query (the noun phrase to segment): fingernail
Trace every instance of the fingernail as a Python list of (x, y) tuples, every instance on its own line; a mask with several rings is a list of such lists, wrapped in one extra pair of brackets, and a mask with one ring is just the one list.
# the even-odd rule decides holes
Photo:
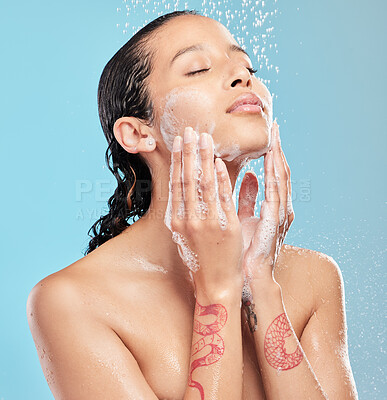
[(200, 149), (207, 148), (208, 144), (208, 138), (206, 133), (202, 133), (200, 137), (199, 147)]
[(192, 142), (192, 128), (190, 127), (186, 127), (184, 133), (184, 143), (188, 143)]
[(180, 136), (176, 136), (173, 143), (173, 150), (174, 152), (179, 151), (183, 150), (182, 149), (182, 138)]

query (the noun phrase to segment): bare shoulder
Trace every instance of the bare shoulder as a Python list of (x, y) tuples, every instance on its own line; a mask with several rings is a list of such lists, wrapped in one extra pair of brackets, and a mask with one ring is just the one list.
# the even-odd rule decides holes
[(343, 280), (341, 271), (336, 261), (330, 256), (322, 252), (290, 245), (284, 244), (279, 255), (274, 275), (278, 283), (284, 288), (299, 292), (309, 289), (313, 291), (314, 308), (317, 308), (324, 297), (329, 295), (339, 297), (343, 295)]
[(79, 260), (69, 266), (51, 274), (42, 279), (34, 285), (29, 294), (27, 302), (27, 307), (32, 308), (43, 306), (49, 306), (61, 302), (70, 301), (76, 298), (77, 293), (79, 290), (79, 285), (76, 285), (76, 281), (73, 276), (74, 271), (84, 263)]
[(43, 333), (44, 327), (49, 326), (58, 316), (63, 317), (70, 312), (79, 314), (82, 303), (81, 298), (82, 289), (81, 284), (73, 275), (75, 269), (70, 269), (66, 268), (49, 275), (38, 282), (31, 290), (28, 296), (26, 309), (27, 317), (31, 332), (35, 340)]
[(282, 247), (279, 258), (279, 267), (280, 269), (283, 265), (280, 264), (285, 264), (289, 266), (296, 264), (311, 268), (311, 270), (318, 268), (324, 268), (324, 270), (319, 270), (319, 272), (327, 273), (331, 270), (337, 271), (339, 268), (335, 260), (330, 256), (324, 253), (314, 250), (299, 247), (286, 244), (285, 243)]
[(85, 293), (92, 284), (103, 278), (102, 270), (107, 262), (105, 252), (96, 250), (92, 253), (49, 275), (37, 282), (28, 295), (27, 304), (27, 316), (33, 336), (35, 327), (42, 326), (43, 319), (52, 317), (68, 311), (75, 312), (81, 312), (82, 305), (84, 305)]
[(120, 252), (115, 250), (115, 237), (99, 247), (89, 254), (81, 258), (67, 266), (55, 272), (40, 280), (32, 289), (28, 298), (29, 303), (38, 299), (43, 296), (49, 296), (51, 292), (72, 295), (68, 296), (59, 297), (60, 300), (65, 301), (76, 297), (76, 293), (80, 294), (85, 290), (87, 286), (91, 286), (107, 279), (109, 275), (113, 276), (113, 268), (118, 269), (120, 265)]
[[(108, 392), (112, 398), (138, 399), (156, 399), (155, 395), (144, 378), (136, 360), (107, 319), (106, 315), (113, 315), (113, 310), (117, 311), (113, 300), (109, 300), (111, 292), (106, 286), (111, 287), (114, 280), (117, 293), (117, 274), (106, 274), (108, 267), (101, 251), (90, 257), (86, 256), (67, 267), (44, 278), (35, 285), (29, 294), (27, 302), (27, 318), (39, 357), (42, 369), (48, 384), (55, 398), (105, 399)], [(122, 317), (121, 309), (116, 313)], [(102, 391), (100, 382), (104, 382)]]
[[(28, 296), (26, 307), (28, 323), (34, 340), (38, 342), (45, 337), (47, 333), (53, 334), (55, 330), (55, 324), (67, 320), (75, 320), (79, 324), (86, 319), (97, 321), (109, 327), (109, 321), (104, 317), (106, 306), (116, 300), (113, 295), (118, 295), (121, 289), (119, 282), (134, 282), (133, 276), (123, 276), (120, 266), (119, 257), (114, 250), (115, 241), (111, 239), (110, 243), (106, 243), (80, 259), (40, 280), (31, 290)], [(124, 289), (126, 293), (130, 293), (131, 286), (127, 285)], [(126, 263), (125, 273), (131, 272)]]
[[(348, 351), (347, 331), (343, 277), (339, 266), (333, 257), (321, 252), (292, 246), (284, 246), (282, 253), (278, 259), (279, 269), (277, 273), (279, 279), (278, 283), (285, 288), (284, 302), (290, 304), (291, 313), (290, 318), (292, 322), (297, 320), (294, 316), (307, 301), (302, 302), (306, 292), (310, 294), (309, 299), (313, 304), (309, 317), (303, 324), (303, 328), (298, 337), (310, 364), (328, 398), (353, 399), (358, 398), (349, 360)], [(289, 289), (298, 302), (296, 306), (292, 303)]]
[(313, 275), (318, 276), (319, 280), (323, 282), (324, 278), (329, 279), (341, 277), (341, 271), (337, 263), (334, 258), (322, 252), (284, 244), (279, 257), (279, 263), (278, 267), (280, 271), (289, 266), (292, 270), (297, 269), (302, 273), (307, 272)]

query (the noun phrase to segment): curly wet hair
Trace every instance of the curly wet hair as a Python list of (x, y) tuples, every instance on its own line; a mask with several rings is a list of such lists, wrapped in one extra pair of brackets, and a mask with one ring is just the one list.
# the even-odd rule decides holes
[(140, 154), (129, 153), (123, 149), (114, 136), (113, 127), (116, 120), (125, 116), (134, 116), (150, 127), (154, 122), (154, 115), (153, 106), (147, 84), (147, 80), (153, 68), (152, 60), (154, 54), (147, 43), (152, 35), (167, 22), (174, 18), (185, 15), (201, 15), (195, 10), (173, 11), (161, 16), (149, 23), (140, 30), (123, 46), (116, 53), (107, 64), (102, 72), (98, 87), (98, 106), (99, 116), (103, 131), (108, 143), (108, 147), (105, 154), (105, 160), (109, 169), (117, 180), (117, 187), (108, 201), (108, 213), (100, 217), (89, 230), (88, 234), (91, 238), (84, 254), (85, 256), (110, 239), (120, 234), (126, 227), (130, 226), (128, 220), (135, 217), (139, 218), (146, 213), (150, 205), (152, 184), (151, 174), (148, 166)]

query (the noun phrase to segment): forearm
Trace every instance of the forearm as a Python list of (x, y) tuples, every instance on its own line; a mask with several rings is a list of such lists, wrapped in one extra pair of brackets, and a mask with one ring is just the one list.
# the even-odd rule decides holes
[(211, 295), (198, 291), (196, 298), (189, 378), (184, 400), (202, 399), (242, 400), (242, 365), (243, 361), (242, 354), (241, 311), (240, 291), (233, 290), (219, 295)]
[[(253, 332), (255, 347), (267, 399), (286, 400), (312, 399), (318, 400), (327, 399), (306, 357), (286, 315), (282, 300), (281, 288), (275, 282), (262, 288), (259, 284), (250, 283), (252, 297), (251, 301), (254, 306), (253, 312), (256, 316), (257, 322), (255, 331)], [(254, 321), (253, 316), (249, 319)], [(249, 313), (247, 306), (245, 310)]]

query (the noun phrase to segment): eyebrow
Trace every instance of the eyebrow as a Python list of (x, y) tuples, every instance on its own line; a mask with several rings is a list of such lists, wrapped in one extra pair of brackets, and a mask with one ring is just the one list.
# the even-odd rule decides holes
[[(178, 51), (172, 59), (170, 63), (170, 66), (172, 66), (173, 62), (179, 57), (186, 53), (190, 52), (199, 51), (205, 50), (205, 46), (202, 45), (204, 44), (196, 44), (182, 49)], [(234, 44), (230, 44), (227, 49), (232, 52), (237, 52), (242, 53), (248, 57), (250, 58), (249, 54), (242, 48), (239, 46)]]

